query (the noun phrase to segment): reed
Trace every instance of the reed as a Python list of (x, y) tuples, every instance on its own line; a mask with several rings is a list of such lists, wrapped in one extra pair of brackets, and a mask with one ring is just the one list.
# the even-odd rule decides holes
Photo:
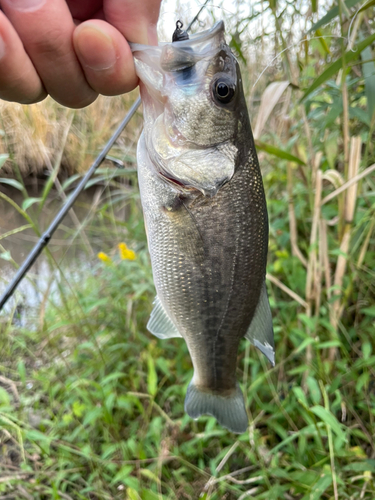
[[(65, 143), (60, 163), (59, 178), (65, 178), (77, 173), (81, 174), (87, 170), (94, 156), (98, 154), (113, 132), (116, 127), (136, 98), (137, 91), (130, 94), (116, 97), (108, 97), (100, 96), (93, 104), (82, 110), (68, 110), (49, 98), (40, 103), (29, 106), (6, 102), (0, 100), (0, 154), (8, 154), (9, 158), (2, 167), (1, 172), (3, 176), (16, 177), (18, 170), (24, 179), (31, 176), (46, 177), (49, 166), (55, 164), (63, 138)], [(123, 146), (122, 150), (130, 151), (134, 155), (138, 134), (141, 127), (141, 114), (134, 118), (132, 127), (126, 129), (119, 144)], [(67, 137), (64, 140), (65, 130), (70, 123)]]

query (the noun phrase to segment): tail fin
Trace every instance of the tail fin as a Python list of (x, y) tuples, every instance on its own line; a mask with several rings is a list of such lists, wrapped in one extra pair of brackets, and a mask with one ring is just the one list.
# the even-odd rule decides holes
[(196, 419), (202, 414), (206, 414), (214, 416), (220, 424), (235, 433), (239, 434), (245, 432), (248, 426), (248, 418), (245, 407), (243, 395), (238, 384), (236, 390), (230, 396), (222, 396), (208, 392), (203, 392), (191, 381), (188, 387), (185, 402), (185, 411), (191, 418)]

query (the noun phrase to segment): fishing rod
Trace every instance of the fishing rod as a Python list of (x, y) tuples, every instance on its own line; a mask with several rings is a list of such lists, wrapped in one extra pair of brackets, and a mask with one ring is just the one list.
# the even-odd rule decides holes
[[(0, 311), (15, 291), (19, 284), (30, 269), (43, 250), (48, 244), (54, 233), (73, 205), (80, 194), (84, 189), (87, 183), (104, 160), (112, 147), (132, 118), (141, 103), (141, 99), (139, 96), (114, 133), (106, 144), (89, 169), (70, 196), (68, 198), (46, 231), (42, 235), (35, 246), (17, 271), (14, 277), (6, 289), (0, 300)], [(200, 14), (207, 4), (209, 0), (206, 0), (201, 7), (196, 15), (185, 30), (189, 31), (198, 18)]]

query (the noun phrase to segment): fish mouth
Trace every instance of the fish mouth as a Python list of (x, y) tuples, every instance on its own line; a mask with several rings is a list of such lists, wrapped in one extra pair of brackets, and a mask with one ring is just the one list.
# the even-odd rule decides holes
[(218, 21), (212, 28), (190, 35), (189, 39), (175, 42), (161, 42), (156, 46), (151, 46), (135, 43), (129, 43), (132, 52), (134, 57), (136, 69), (138, 76), (149, 92), (159, 91), (159, 100), (163, 95), (164, 86), (163, 81), (163, 72), (178, 74), (182, 74), (195, 66), (197, 62), (205, 58), (213, 57), (220, 49), (221, 44), (225, 42), (224, 35), (225, 29), (223, 21)]

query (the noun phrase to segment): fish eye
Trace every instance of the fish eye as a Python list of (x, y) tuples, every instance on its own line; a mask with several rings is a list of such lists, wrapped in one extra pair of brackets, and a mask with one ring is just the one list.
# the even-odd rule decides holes
[(230, 102), (233, 98), (235, 93), (235, 85), (227, 80), (228, 79), (220, 78), (214, 82), (213, 87), (213, 94), (215, 98), (218, 102), (226, 104)]

